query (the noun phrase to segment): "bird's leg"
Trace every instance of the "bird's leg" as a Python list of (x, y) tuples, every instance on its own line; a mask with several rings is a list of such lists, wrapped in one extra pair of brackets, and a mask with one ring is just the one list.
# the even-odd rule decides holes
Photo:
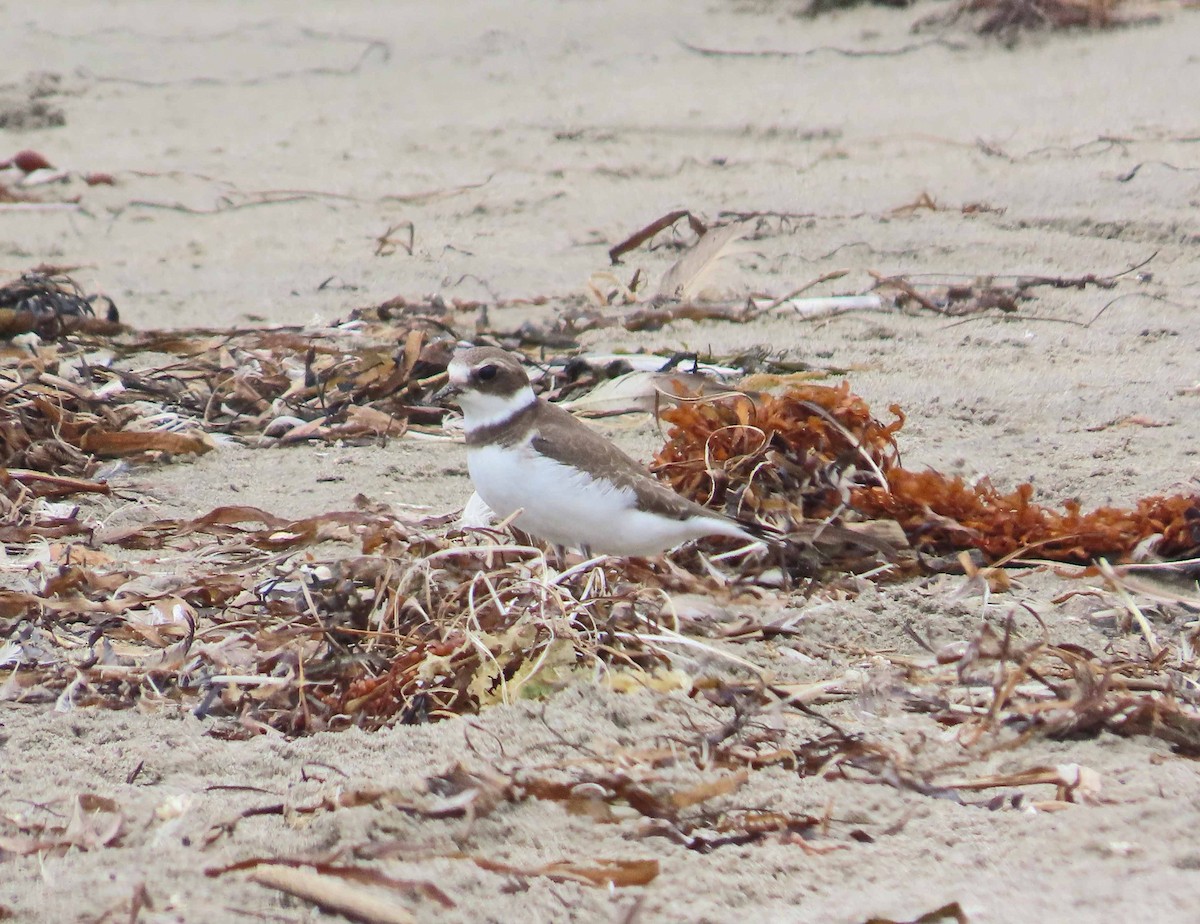
[(785, 591), (789, 591), (793, 589), (793, 582), (791, 574), (788, 568), (788, 546), (782, 543), (773, 546), (768, 545), (768, 554), (775, 559), (782, 575), (782, 587)]

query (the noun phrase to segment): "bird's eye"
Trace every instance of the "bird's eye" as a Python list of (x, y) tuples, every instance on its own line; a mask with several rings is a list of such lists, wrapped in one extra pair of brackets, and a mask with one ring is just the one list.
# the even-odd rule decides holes
[(481, 381), (485, 382), (494, 379), (497, 374), (498, 370), (496, 366), (491, 363), (480, 368), (477, 373), (477, 378)]

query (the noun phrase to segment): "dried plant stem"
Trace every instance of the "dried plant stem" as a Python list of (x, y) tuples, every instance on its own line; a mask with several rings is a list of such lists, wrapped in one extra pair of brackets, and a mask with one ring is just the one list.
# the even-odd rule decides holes
[(1136, 622), (1153, 656), (1161, 650), (1158, 642), (1148, 621), (1137, 604), (1127, 590), (1124, 583), (1108, 561), (1104, 558), (1099, 558), (1096, 563), (1098, 569), (1121, 600)]

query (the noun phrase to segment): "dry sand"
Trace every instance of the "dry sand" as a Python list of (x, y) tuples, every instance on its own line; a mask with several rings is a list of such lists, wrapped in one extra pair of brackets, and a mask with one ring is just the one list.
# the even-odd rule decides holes
[[(880, 413), (893, 401), (909, 413), (904, 461), (1014, 484), (1030, 478), (1049, 501), (1078, 496), (1087, 506), (1200, 487), (1200, 222), (1200, 13), (1163, 4), (1160, 23), (1104, 33), (1030, 36), (1010, 50), (955, 29), (911, 35), (909, 24), (945, 5), (797, 18), (788, 3), (545, 2), (300, 6), (279, 2), (184, 4), (82, 1), (4, 6), (0, 103), (17, 110), (35, 71), (58, 72), (62, 126), (0, 131), (0, 155), (34, 147), (60, 167), (116, 173), (117, 186), (84, 188), (82, 211), (0, 213), (0, 264), (9, 275), (41, 261), (85, 265), (79, 281), (111, 295), (135, 328), (305, 322), (402, 295), (494, 299), (579, 294), (617, 239), (672, 208), (812, 215), (769, 222), (725, 275), (732, 290), (783, 293), (831, 269), (849, 274), (821, 291), (861, 292), (878, 273), (1110, 275), (1154, 257), (1111, 289), (1043, 289), (1021, 315), (953, 323), (929, 314), (856, 314), (824, 322), (680, 323), (653, 334), (588, 336), (588, 346), (728, 350), (764, 344), (816, 365), (853, 369), (852, 384)], [(1102, 775), (1102, 802), (1057, 812), (991, 811), (890, 788), (762, 770), (728, 804), (832, 815), (842, 821), (828, 854), (774, 842), (697, 853), (663, 838), (638, 838), (631, 823), (602, 825), (542, 802), (506, 805), (478, 821), (421, 819), (372, 805), (316, 815), (261, 814), (204, 847), (211, 824), (259, 804), (305, 805), (339, 788), (375, 784), (407, 791), (455, 763), (533, 764), (584, 746), (605, 750), (649, 744), (727, 720), (729, 712), (684, 696), (574, 688), (548, 699), (432, 726), (231, 742), (214, 739), (191, 715), (53, 711), (8, 703), (0, 707), (0, 813), (13, 817), (56, 798), (89, 792), (117, 800), (128, 820), (120, 846), (53, 857), (0, 855), (0, 906), (22, 921), (126, 920), (139, 882), (152, 900), (138, 921), (303, 921), (320, 913), (234, 874), (207, 879), (202, 871), (251, 856), (311, 856), (366, 842), (407, 844), (394, 875), (436, 880), (456, 905), (417, 904), (419, 921), (618, 921), (637, 903), (641, 921), (863, 921), (875, 915), (907, 920), (956, 900), (972, 922), (1200, 920), (1197, 765), (1145, 737), (1033, 743), (1011, 754), (976, 755), (881, 694), (855, 648), (922, 654), (902, 629), (907, 622), (939, 644), (970, 637), (982, 620), (1000, 621), (1022, 600), (1043, 610), (1055, 635), (1100, 649), (1139, 642), (1069, 606), (1049, 605), (1067, 584), (1040, 574), (1000, 598), (962, 592), (962, 578), (869, 590), (854, 601), (815, 609), (796, 648), (836, 644), (843, 652), (799, 669), (780, 643), (742, 651), (786, 677), (858, 679), (864, 694), (822, 709), (831, 718), (934, 761), (961, 761), (963, 776), (1077, 762)], [(402, 440), (383, 448), (224, 449), (195, 461), (124, 476), (167, 510), (201, 513), (231, 497), (291, 516), (347, 507), (355, 494), (450, 511), (469, 494), (462, 455)], [(459, 850), (529, 866), (560, 859), (660, 858), (663, 872), (649, 887), (610, 890), (490, 872), (438, 855)], [(415, 227), (413, 254), (374, 255), (376, 237), (405, 221)], [(656, 439), (645, 422), (609, 428), (645, 457)], [(625, 260), (657, 279), (674, 255), (640, 251)], [(776, 56), (702, 56), (683, 45), (790, 53)], [(795, 741), (820, 730), (810, 718), (778, 715)], [(286, 202), (229, 209), (267, 191), (295, 190)], [(554, 311), (547, 307), (493, 313), (495, 326)], [(895, 212), (927, 191), (945, 209)], [(1162, 426), (1103, 426), (1135, 416)], [(846, 836), (857, 825), (874, 843)]]

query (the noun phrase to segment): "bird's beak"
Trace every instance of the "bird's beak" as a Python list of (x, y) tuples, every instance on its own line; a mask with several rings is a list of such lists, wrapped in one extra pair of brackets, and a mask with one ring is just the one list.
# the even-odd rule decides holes
[(448, 400), (454, 400), (456, 401), (462, 390), (460, 386), (451, 382), (446, 382), (448, 383), (432, 395), (433, 402), (440, 402)]

